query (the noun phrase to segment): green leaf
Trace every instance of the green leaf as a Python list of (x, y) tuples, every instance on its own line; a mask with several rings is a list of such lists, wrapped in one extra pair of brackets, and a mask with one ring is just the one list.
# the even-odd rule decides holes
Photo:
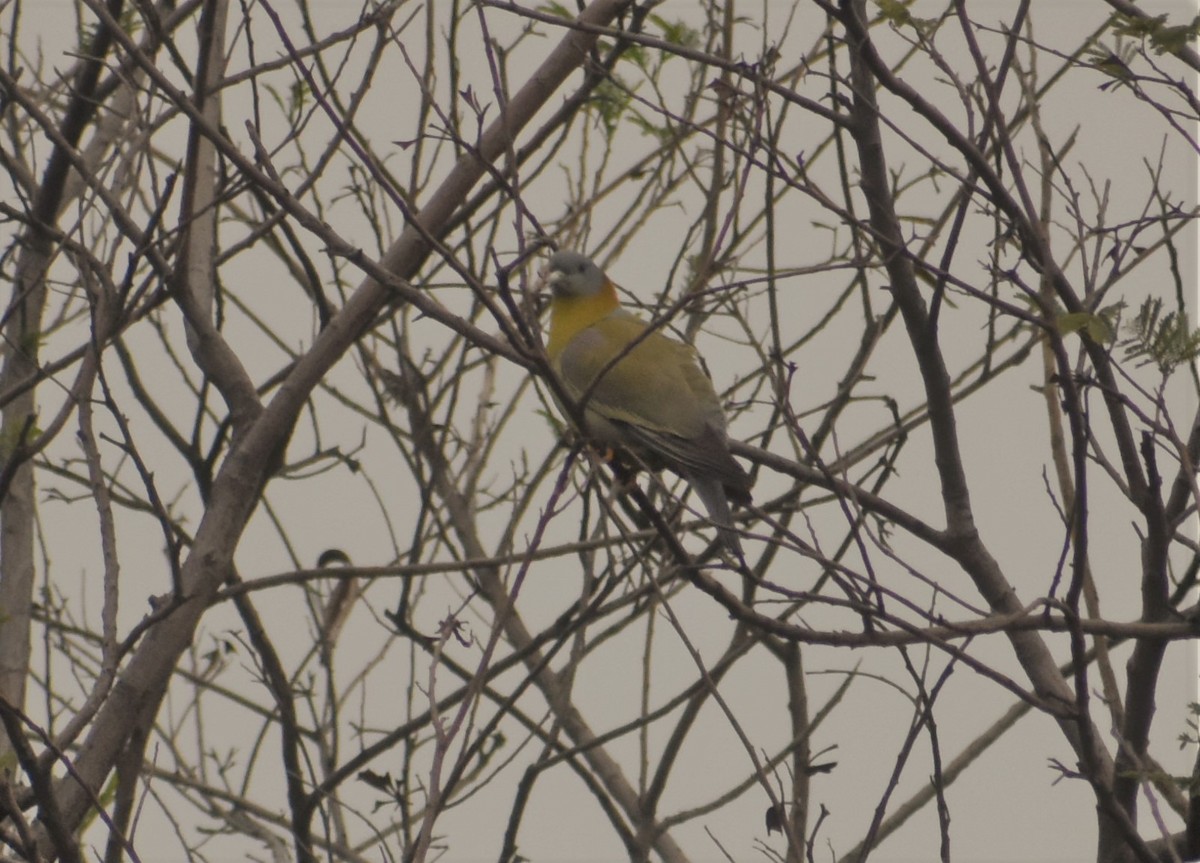
[(1113, 50), (1103, 46), (1092, 47), (1087, 50), (1088, 62), (1094, 68), (1121, 83), (1127, 83), (1133, 80), (1135, 76), (1131, 65), (1137, 53), (1137, 48), (1133, 43), (1119, 41)]
[(631, 95), (627, 88), (618, 80), (605, 79), (596, 87), (587, 103), (587, 109), (595, 113), (604, 125), (607, 136), (611, 138), (615, 133), (621, 119), (631, 101)]
[(1188, 25), (1169, 25), (1166, 13), (1155, 16), (1128, 15), (1116, 12), (1109, 20), (1115, 35), (1138, 39), (1148, 43), (1156, 54), (1176, 53), (1183, 49), (1200, 34), (1200, 15), (1193, 19)]
[(1170, 375), (1179, 365), (1190, 362), (1200, 356), (1200, 330), (1191, 328), (1185, 314), (1174, 310), (1163, 315), (1163, 299), (1151, 297), (1144, 301), (1136, 317), (1126, 328), (1127, 337), (1121, 342), (1126, 358), (1136, 360), (1138, 365), (1156, 364), (1164, 376)]
[(538, 7), (538, 11), (568, 19), (574, 19), (576, 15), (566, 8), (566, 6), (560, 3), (554, 2), (545, 3)]
[(902, 0), (875, 0), (875, 4), (879, 9), (882, 17), (897, 28), (912, 24), (912, 16), (907, 3)]
[(649, 16), (651, 22), (661, 30), (663, 40), (672, 44), (687, 48), (696, 48), (700, 46), (701, 39), (699, 31), (681, 20), (671, 21), (653, 14)]
[(1112, 325), (1102, 313), (1080, 312), (1060, 314), (1056, 320), (1056, 325), (1060, 333), (1064, 335), (1078, 333), (1099, 344), (1107, 344), (1116, 336)]
[(100, 808), (91, 807), (77, 829), (76, 836), (82, 836), (96, 819), (99, 811), (107, 809), (115, 798), (117, 791), (118, 777), (114, 771), (97, 797)]
[(0, 431), (0, 463), (6, 462), (20, 446), (35, 441), (44, 431), (35, 424), (27, 425), (23, 422), (14, 421)]
[(1110, 22), (1114, 33), (1118, 36), (1124, 36), (1141, 39), (1149, 37), (1155, 29), (1165, 26), (1168, 17), (1165, 13), (1154, 17), (1128, 14), (1117, 12), (1111, 17)]

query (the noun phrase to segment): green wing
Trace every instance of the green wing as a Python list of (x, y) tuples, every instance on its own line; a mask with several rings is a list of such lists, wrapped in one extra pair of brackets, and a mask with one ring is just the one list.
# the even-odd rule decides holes
[(728, 451), (723, 411), (710, 380), (705, 374), (693, 349), (656, 331), (648, 332), (645, 322), (625, 312), (615, 312), (577, 334), (557, 358), (556, 370), (569, 394), (584, 403), (585, 410), (615, 426), (628, 443), (656, 454), (673, 470), (688, 477), (714, 478), (730, 489), (738, 500), (748, 496), (749, 477)]
[(711, 383), (701, 369), (693, 349), (656, 331), (648, 332), (644, 322), (627, 313), (618, 311), (576, 334), (557, 359), (558, 371), (567, 390), (577, 399), (586, 398), (586, 407), (607, 419), (629, 423), (685, 437), (697, 437), (710, 424), (723, 429), (724, 421), (719, 402)]

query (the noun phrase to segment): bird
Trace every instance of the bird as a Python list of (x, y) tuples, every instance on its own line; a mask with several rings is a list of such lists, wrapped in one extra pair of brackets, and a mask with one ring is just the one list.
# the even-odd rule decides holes
[(783, 832), (783, 826), (786, 813), (783, 802), (771, 805), (766, 811), (765, 818), (766, 828), (769, 836), (774, 832)]
[(724, 410), (695, 349), (660, 332), (620, 305), (616, 286), (592, 260), (578, 251), (560, 250), (549, 257), (550, 323), (546, 349), (551, 368), (568, 396), (581, 406), (586, 434), (595, 441), (629, 450), (653, 466), (665, 466), (688, 481), (703, 503), (726, 549), (744, 561), (740, 540), (733, 526), (730, 504), (749, 505), (751, 478), (730, 452)]

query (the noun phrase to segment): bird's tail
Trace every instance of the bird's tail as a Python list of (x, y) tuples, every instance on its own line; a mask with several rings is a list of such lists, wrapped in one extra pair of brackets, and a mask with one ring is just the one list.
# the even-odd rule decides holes
[(719, 479), (690, 477), (689, 482), (707, 509), (711, 521), (716, 525), (719, 537), (728, 550), (740, 560), (745, 560), (739, 536), (733, 527), (731, 511), (725, 490)]

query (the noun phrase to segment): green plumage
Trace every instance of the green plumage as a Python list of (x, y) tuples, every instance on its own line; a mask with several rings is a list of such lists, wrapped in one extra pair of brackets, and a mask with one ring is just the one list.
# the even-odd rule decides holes
[(558, 306), (552, 318), (550, 357), (567, 394), (582, 406), (589, 434), (602, 441), (629, 448), (654, 464), (662, 464), (689, 480), (705, 505), (728, 547), (740, 556), (740, 544), (732, 526), (728, 499), (740, 504), (750, 503), (750, 478), (729, 452), (721, 403), (693, 348), (652, 329), (637, 317), (617, 307), (613, 287), (591, 261), (573, 252), (558, 252), (551, 260), (551, 269), (564, 274), (552, 281)]

